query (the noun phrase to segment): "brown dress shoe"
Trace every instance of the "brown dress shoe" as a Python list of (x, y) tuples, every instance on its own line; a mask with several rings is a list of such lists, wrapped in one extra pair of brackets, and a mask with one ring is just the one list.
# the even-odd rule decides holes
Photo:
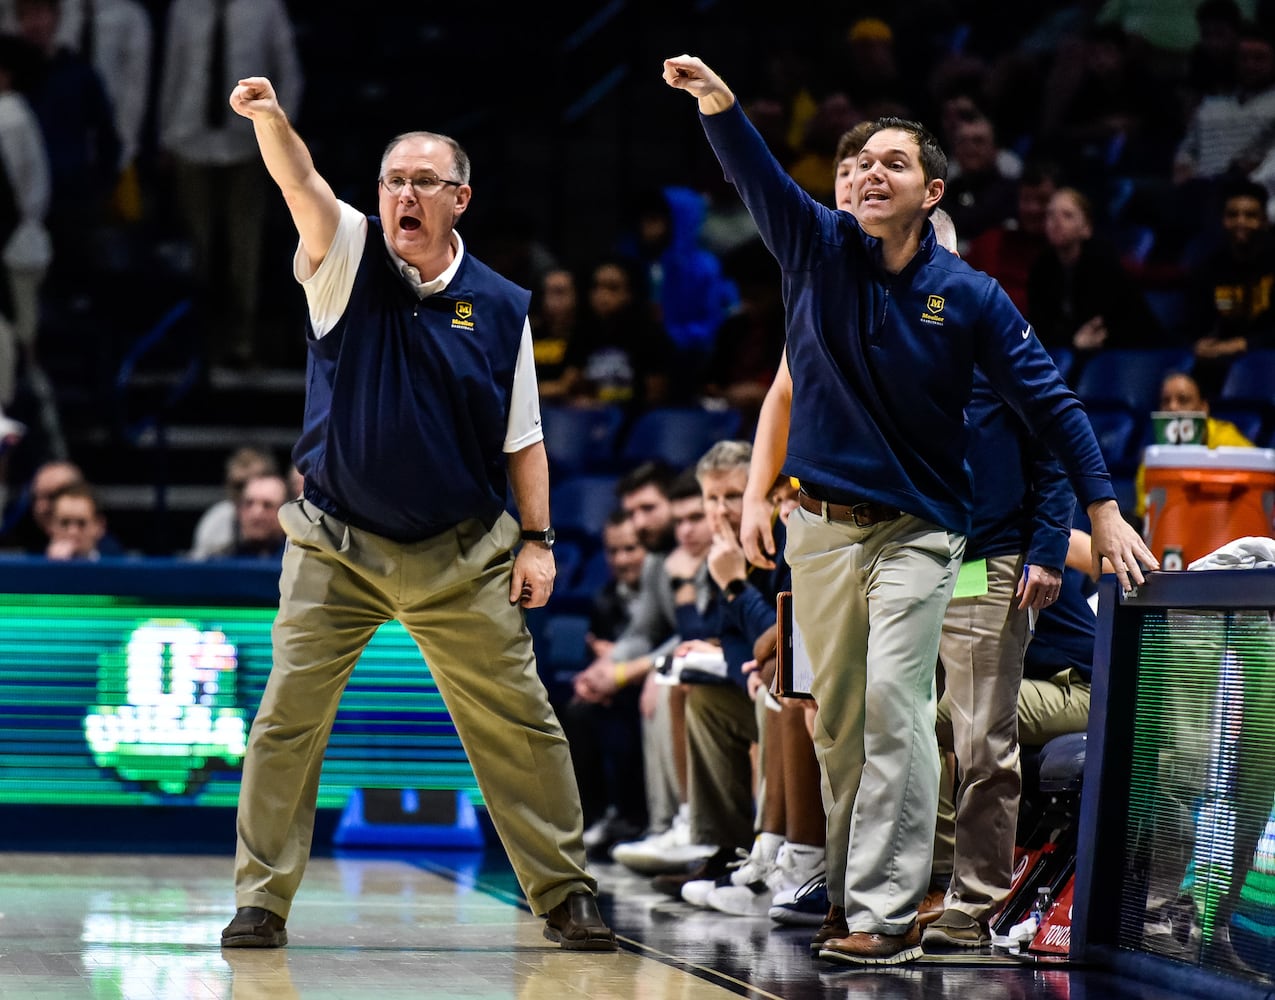
[(285, 946), (288, 941), (284, 918), (261, 907), (239, 907), (232, 921), (221, 931), (221, 946), (225, 948), (251, 947), (256, 948), (276, 948)]
[(565, 950), (616, 951), (617, 946), (614, 934), (603, 920), (598, 910), (596, 898), (588, 891), (578, 891), (569, 895), (564, 901), (553, 908), (545, 916), (546, 924), (544, 930), (545, 939), (558, 943)]
[(820, 958), (848, 964), (863, 965), (894, 965), (916, 960), (922, 956), (920, 929), (915, 920), (904, 934), (890, 935), (867, 932), (853, 932), (844, 937), (833, 938), (825, 942), (819, 953)]
[(822, 924), (811, 940), (810, 949), (812, 957), (817, 957), (825, 943), (829, 940), (846, 936), (849, 932), (846, 921), (844, 907), (835, 904), (830, 906), (829, 910)]
[(940, 917), (945, 909), (945, 890), (935, 890), (926, 894), (920, 905), (918, 915), (918, 924), (923, 929)]

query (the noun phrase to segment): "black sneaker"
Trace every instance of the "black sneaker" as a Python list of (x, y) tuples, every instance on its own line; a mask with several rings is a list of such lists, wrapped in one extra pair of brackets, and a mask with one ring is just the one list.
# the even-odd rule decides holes
[(694, 869), (688, 872), (659, 875), (652, 880), (651, 887), (657, 891), (680, 900), (683, 885), (688, 882), (699, 880), (715, 880), (729, 873), (731, 864), (737, 860), (738, 850), (733, 847), (721, 847)]

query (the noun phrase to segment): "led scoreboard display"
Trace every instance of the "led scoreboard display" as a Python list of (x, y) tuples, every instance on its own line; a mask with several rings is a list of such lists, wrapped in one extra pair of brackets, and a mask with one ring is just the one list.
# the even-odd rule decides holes
[[(58, 564), (0, 558), (0, 804), (232, 806), (236, 803), (247, 735), (271, 666), (270, 631), (277, 603), (278, 570), (253, 563), (194, 564), (163, 560)], [(399, 624), (391, 622), (379, 629), (354, 671), (336, 718), (320, 782), (319, 807), (343, 808), (355, 789), (390, 788), (461, 790), (477, 805), (480, 794), (445, 707), (417, 647)]]

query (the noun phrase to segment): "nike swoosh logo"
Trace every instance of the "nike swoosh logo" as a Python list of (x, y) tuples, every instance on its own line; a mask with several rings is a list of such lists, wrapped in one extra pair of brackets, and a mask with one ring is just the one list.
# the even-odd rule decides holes
[(1023, 329), (1021, 335), (1024, 340), (1029, 339), (1031, 329), (1029, 325), (1029, 327)]

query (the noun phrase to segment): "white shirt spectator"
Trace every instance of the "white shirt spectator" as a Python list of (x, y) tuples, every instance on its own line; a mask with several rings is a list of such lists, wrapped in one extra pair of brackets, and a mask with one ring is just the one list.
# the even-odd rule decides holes
[(0, 93), (0, 158), (12, 188), (20, 222), (6, 245), (0, 249), (6, 267), (18, 270), (38, 270), (48, 266), (51, 258), (50, 238), (44, 224), (51, 193), (50, 171), (42, 132), (27, 100), (17, 92)]
[[(251, 121), (229, 112), (220, 128), (209, 128), (204, 117), (212, 67), (212, 39), (218, 0), (175, 0), (168, 12), (163, 57), (163, 79), (157, 103), (159, 146), (191, 163), (218, 165), (239, 163), (260, 157)], [(272, 81), (281, 105), (295, 110), (299, 106), (304, 77), (294, 43), (293, 27), (281, 0), (226, 0), (226, 64), (222, 71), (221, 90), (228, 105), (230, 93), (242, 77), (267, 75)]]

